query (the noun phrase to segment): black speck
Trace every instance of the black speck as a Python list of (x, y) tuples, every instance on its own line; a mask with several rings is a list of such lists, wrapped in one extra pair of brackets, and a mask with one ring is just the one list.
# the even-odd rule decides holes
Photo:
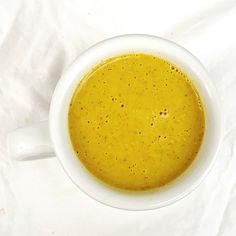
[(124, 104), (121, 104), (122, 109), (124, 106)]

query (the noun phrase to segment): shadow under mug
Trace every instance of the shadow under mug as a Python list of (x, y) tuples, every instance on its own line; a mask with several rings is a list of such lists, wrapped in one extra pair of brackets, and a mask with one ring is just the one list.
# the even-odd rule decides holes
[[(198, 59), (185, 49), (175, 43), (165, 39), (154, 36), (146, 35), (123, 35), (105, 40), (93, 46), (80, 55), (73, 63), (63, 74), (57, 85), (51, 101), (49, 121), (44, 121), (33, 125), (18, 129), (10, 133), (7, 138), (7, 144), (9, 153), (12, 158), (16, 160), (31, 160), (53, 156), (57, 157), (65, 171), (74, 183), (84, 192), (98, 201), (107, 205), (122, 209), (133, 210), (145, 210), (159, 208), (170, 204), (182, 198), (194, 190), (200, 183), (208, 173), (215, 159), (217, 150), (221, 139), (221, 121), (218, 97), (206, 71)], [(79, 160), (75, 154), (71, 145), (68, 130), (68, 114), (69, 104), (74, 91), (84, 74), (104, 59), (124, 53), (147, 53), (160, 57), (173, 63), (187, 73), (200, 94), (205, 112), (205, 132), (202, 144), (198, 154), (193, 163), (182, 175), (170, 184), (166, 186), (153, 191), (133, 193), (117, 190), (102, 183), (95, 177), (91, 175)]]

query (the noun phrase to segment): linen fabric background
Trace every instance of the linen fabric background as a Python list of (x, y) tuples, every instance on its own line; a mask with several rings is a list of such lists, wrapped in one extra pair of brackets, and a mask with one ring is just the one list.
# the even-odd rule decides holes
[[(88, 0), (84, 1), (50, 0), (46, 1), (28, 0), (0, 0), (0, 163), (0, 235), (31, 236), (57, 235), (62, 236), (118, 236), (122, 235), (137, 236), (231, 236), (236, 235), (236, 99), (236, 33), (235, 29), (236, 17), (236, 0), (186, 0), (172, 1), (148, 0), (144, 1), (134, 0)], [(11, 160), (6, 151), (6, 136), (8, 132), (20, 126), (28, 125), (48, 118), (51, 97), (57, 82), (63, 72), (79, 54), (90, 46), (106, 38), (126, 33), (140, 33), (157, 35), (175, 41), (189, 50), (198, 57), (208, 70), (212, 81), (216, 87), (221, 101), (221, 113), (225, 116), (224, 135), (216, 163), (207, 178), (195, 192), (180, 201), (168, 207), (151, 211), (137, 212), (122, 211), (105, 206), (89, 198), (76, 187), (65, 174), (56, 158), (24, 162), (16, 162)]]

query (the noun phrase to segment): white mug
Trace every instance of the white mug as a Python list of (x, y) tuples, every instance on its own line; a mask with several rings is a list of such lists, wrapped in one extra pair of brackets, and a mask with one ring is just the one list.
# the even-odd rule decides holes
[[(192, 54), (182, 47), (168, 40), (154, 36), (146, 35), (123, 35), (105, 40), (91, 47), (78, 57), (73, 63), (63, 74), (57, 85), (51, 101), (49, 121), (45, 121), (26, 127), (17, 129), (9, 134), (7, 138), (7, 144), (10, 156), (16, 160), (29, 160), (54, 156), (58, 158), (65, 171), (74, 183), (84, 192), (98, 201), (107, 205), (122, 209), (135, 210), (143, 210), (159, 208), (170, 204), (184, 197), (197, 187), (207, 174), (212, 166), (215, 159), (217, 150), (221, 139), (221, 113), (219, 107), (218, 97), (206, 71), (200, 62)], [(175, 64), (188, 74), (199, 93), (202, 100), (205, 112), (205, 132), (202, 144), (198, 154), (193, 163), (182, 175), (170, 184), (164, 187), (151, 191), (136, 193), (130, 193), (117, 190), (107, 186), (99, 181), (92, 175), (88, 171), (78, 159), (71, 145), (67, 126), (69, 104), (74, 91), (84, 74), (104, 59), (120, 54), (136, 52), (147, 53), (161, 57)]]

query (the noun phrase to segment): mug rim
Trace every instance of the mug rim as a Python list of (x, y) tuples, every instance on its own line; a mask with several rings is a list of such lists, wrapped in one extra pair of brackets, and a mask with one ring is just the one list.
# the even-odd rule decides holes
[[(130, 34), (128, 35), (120, 35), (102, 41), (89, 48), (76, 58), (76, 59), (63, 74), (57, 85), (52, 98), (50, 109), (49, 121), (50, 133), (58, 159), (65, 171), (72, 181), (85, 193), (94, 199), (106, 205), (121, 209), (132, 210), (147, 210), (159, 208), (173, 203), (181, 199), (186, 196), (199, 186), (200, 184), (209, 172), (216, 158), (216, 154), (220, 143), (222, 128), (222, 123), (219, 110), (219, 103), (215, 89), (212, 85), (206, 70), (198, 59), (183, 47), (171, 41), (156, 36), (140, 34)], [(117, 202), (113, 204), (111, 196), (108, 200), (97, 194), (90, 189), (85, 184), (81, 187), (81, 179), (76, 178), (74, 169), (71, 165), (76, 165), (75, 161), (79, 162), (77, 157), (75, 160), (69, 159), (67, 161), (67, 154), (72, 157), (72, 152), (69, 153), (69, 149), (74, 149), (67, 144), (67, 152), (65, 146), (66, 138), (70, 140), (68, 136), (63, 138), (60, 136), (68, 134), (66, 112), (59, 106), (68, 105), (68, 97), (72, 97), (74, 89), (79, 83), (85, 73), (100, 61), (101, 57), (97, 61), (92, 64), (90, 61), (99, 56), (94, 53), (102, 52), (102, 50), (108, 51), (108, 57), (103, 57), (103, 60), (116, 54), (109, 55), (109, 50), (111, 50), (123, 43), (127, 47), (132, 47), (136, 43), (138, 46), (139, 42), (146, 42), (142, 45), (148, 47), (147, 42), (153, 43), (161, 51), (165, 47), (169, 47), (177, 52), (182, 54), (188, 62), (193, 64), (197, 74), (202, 75), (206, 84), (203, 86), (203, 81), (201, 81), (202, 85), (208, 94), (210, 99), (213, 100), (209, 103), (213, 113), (213, 114), (218, 116), (213, 121), (214, 125), (213, 125), (215, 137), (212, 143), (211, 157), (208, 164), (202, 171), (198, 178), (193, 182), (189, 186), (186, 190), (175, 196), (164, 201), (150, 204), (142, 204), (134, 206)], [(102, 184), (95, 178), (91, 176), (89, 177), (90, 173), (86, 173), (83, 178), (91, 178), (90, 184), (95, 181), (105, 190), (106, 186)], [(90, 172), (84, 168), (82, 163), (79, 161), (81, 166), (80, 167), (80, 172)], [(168, 55), (171, 56), (164, 59), (172, 61), (172, 55)], [(67, 130), (67, 133), (60, 132), (61, 129)], [(187, 172), (192, 167), (189, 167), (183, 173)], [(137, 200), (137, 203), (142, 203), (142, 200)], [(113, 192), (112, 187), (108, 190)], [(65, 103), (66, 97), (67, 95), (67, 103)], [(142, 194), (141, 198), (145, 198)], [(148, 197), (147, 201), (151, 201)], [(69, 84), (70, 86), (70, 93), (69, 90)], [(202, 101), (204, 106), (204, 101)]]

